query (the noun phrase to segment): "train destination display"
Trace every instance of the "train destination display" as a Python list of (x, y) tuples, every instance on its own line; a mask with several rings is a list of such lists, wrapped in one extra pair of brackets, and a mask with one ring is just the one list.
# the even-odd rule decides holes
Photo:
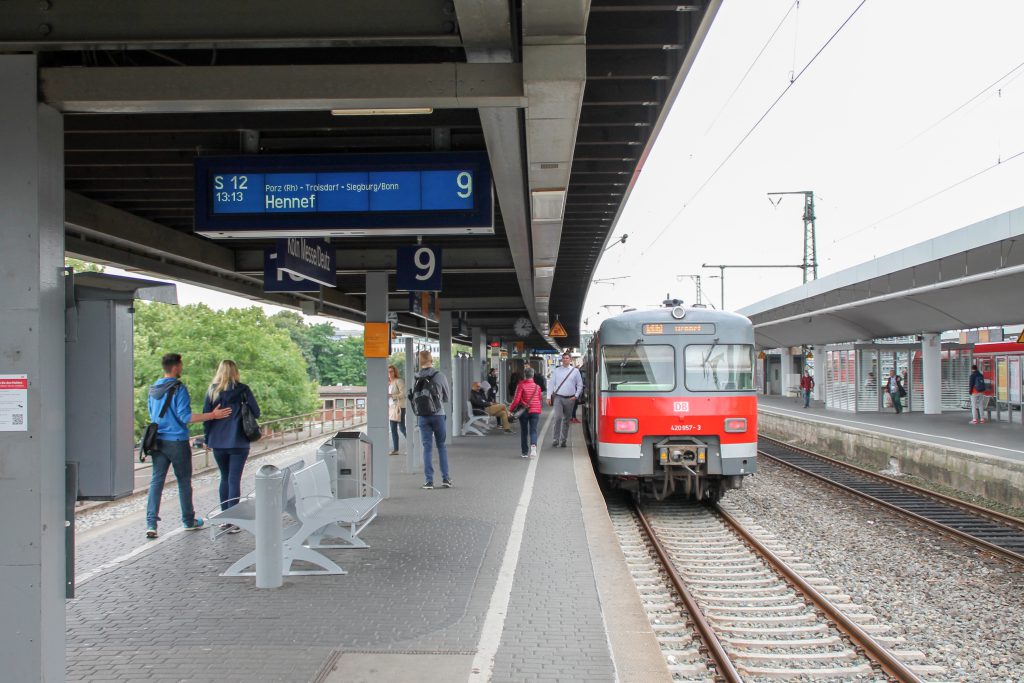
[(198, 158), (196, 162), (196, 231), (214, 237), (272, 237), (290, 234), (310, 236), (394, 234), (493, 234), (493, 200), (491, 176), (486, 153), (468, 153), (215, 157)]

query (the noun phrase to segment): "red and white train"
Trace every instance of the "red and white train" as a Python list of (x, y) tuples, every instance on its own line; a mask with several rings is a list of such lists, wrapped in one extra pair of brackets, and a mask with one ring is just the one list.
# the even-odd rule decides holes
[(757, 400), (754, 382), (754, 336), (751, 322), (741, 315), (698, 307), (686, 307), (671, 299), (662, 308), (629, 311), (604, 321), (587, 351), (583, 368), (588, 394), (584, 407), (585, 429), (599, 470), (612, 486), (661, 500), (677, 492), (691, 499), (717, 501), (726, 490), (740, 488), (743, 478), (757, 472)]

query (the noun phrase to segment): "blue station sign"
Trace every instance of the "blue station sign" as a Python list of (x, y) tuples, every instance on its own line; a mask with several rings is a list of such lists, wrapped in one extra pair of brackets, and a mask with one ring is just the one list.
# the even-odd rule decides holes
[(277, 239), (277, 268), (284, 272), (329, 287), (336, 287), (336, 259), (335, 248), (322, 239), (312, 238), (295, 238)]
[(494, 222), (492, 179), (486, 152), (350, 155), (200, 157), (195, 161), (196, 232), (217, 238), (252, 238), (285, 236), (469, 234), (493, 234)]
[(401, 291), (442, 291), (442, 248), (422, 245), (398, 247), (397, 252), (396, 290)]
[(320, 284), (281, 270), (278, 266), (276, 248), (264, 248), (264, 292), (320, 292)]

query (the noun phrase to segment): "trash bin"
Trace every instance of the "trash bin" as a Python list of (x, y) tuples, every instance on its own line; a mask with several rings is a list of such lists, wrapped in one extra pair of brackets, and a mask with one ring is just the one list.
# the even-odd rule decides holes
[(327, 441), (317, 450), (317, 458), (325, 460), (331, 473), (332, 484), (337, 498), (352, 498), (373, 495), (370, 486), (372, 479), (372, 443), (363, 432), (339, 432)]

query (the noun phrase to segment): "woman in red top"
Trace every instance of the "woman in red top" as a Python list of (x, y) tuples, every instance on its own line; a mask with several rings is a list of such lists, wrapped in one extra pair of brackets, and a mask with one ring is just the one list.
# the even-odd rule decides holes
[(542, 396), (543, 392), (534, 380), (535, 371), (530, 366), (524, 370), (524, 378), (517, 385), (513, 400), (509, 407), (510, 412), (514, 411), (519, 405), (525, 405), (528, 410), (520, 417), (521, 429), (521, 458), (536, 457), (537, 453), (538, 431), (539, 421), (542, 410)]

